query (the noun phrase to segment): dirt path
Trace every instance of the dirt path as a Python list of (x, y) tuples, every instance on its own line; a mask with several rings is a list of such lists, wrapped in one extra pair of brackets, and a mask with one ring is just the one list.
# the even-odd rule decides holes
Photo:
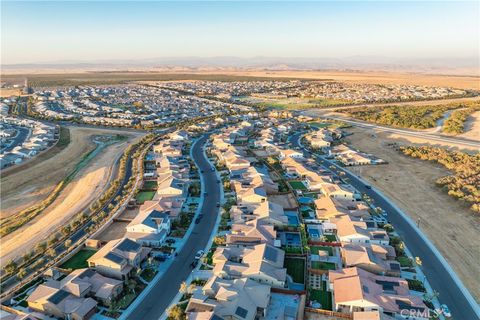
[[(346, 139), (356, 148), (371, 153), (388, 161), (389, 165), (371, 166), (363, 166), (355, 170), (393, 200), (396, 204), (414, 220), (420, 219), (420, 227), (442, 253), (470, 291), (478, 301), (480, 297), (480, 249), (480, 217), (476, 217), (466, 208), (435, 186), (435, 179), (450, 173), (443, 166), (406, 157), (386, 144), (391, 142), (410, 143), (387, 133), (378, 133), (374, 134), (369, 130), (354, 128), (349, 131), (355, 133)], [(423, 142), (417, 139), (417, 143)]]
[(468, 117), (464, 127), (465, 131), (465, 132), (459, 135), (459, 137), (463, 137), (480, 141), (480, 111), (476, 111)]
[(38, 217), (22, 227), (8, 235), (2, 238), (1, 251), (0, 259), (4, 261), (17, 257), (33, 247), (37, 243), (45, 240), (60, 227), (66, 225), (72, 217), (86, 207), (94, 200), (98, 198), (107, 187), (112, 177), (113, 165), (129, 144), (139, 137), (130, 136), (130, 140), (115, 144), (107, 147), (98, 155), (84, 168), (79, 172), (73, 182), (71, 182), (49, 208)]

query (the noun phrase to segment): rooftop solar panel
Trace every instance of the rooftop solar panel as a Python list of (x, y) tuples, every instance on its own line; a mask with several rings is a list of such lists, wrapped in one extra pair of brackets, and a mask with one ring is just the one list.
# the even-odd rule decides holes
[(235, 310), (235, 314), (242, 318), (245, 318), (247, 316), (248, 312), (247, 310), (241, 307), (237, 307), (236, 312)]
[(48, 298), (48, 302), (49, 301), (54, 304), (58, 304), (59, 303), (71, 294), (63, 290), (60, 290)]
[(123, 260), (124, 259), (116, 254), (109, 252), (106, 256), (105, 254), (105, 258), (111, 261), (119, 264), (122, 263)]

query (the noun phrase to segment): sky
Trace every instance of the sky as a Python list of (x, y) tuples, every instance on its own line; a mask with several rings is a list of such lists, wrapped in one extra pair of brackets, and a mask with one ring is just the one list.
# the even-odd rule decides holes
[(207, 57), (230, 56), (247, 58), (260, 56), (273, 57), (340, 58), (354, 56), (379, 56), (407, 59), (479, 57), (480, 44), (480, 2), (446, 2), (442, 1), (406, 2), (383, 1), (289, 2), (243, 2), (223, 1), (219, 2), (101, 1), (23, 1), (3, 0), (1, 6), (1, 64), (55, 62), (133, 60), (169, 57)]

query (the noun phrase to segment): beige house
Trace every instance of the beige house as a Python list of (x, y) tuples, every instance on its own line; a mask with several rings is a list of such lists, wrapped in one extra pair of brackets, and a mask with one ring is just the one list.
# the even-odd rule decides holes
[(89, 319), (96, 311), (97, 301), (91, 298), (93, 297), (107, 305), (122, 292), (124, 282), (103, 276), (91, 269), (79, 269), (74, 271), (60, 281), (54, 280), (50, 280), (38, 286), (30, 295), (27, 299), (29, 308), (57, 318), (72, 319)]
[(267, 284), (271, 286), (283, 288), (286, 283), (286, 269), (283, 268), (285, 252), (267, 244), (262, 244), (246, 248), (230, 247), (218, 247), (213, 256), (214, 269), (213, 270), (214, 275), (226, 279), (236, 279), (245, 277), (263, 284)]
[(353, 201), (360, 200), (361, 198), (360, 194), (352, 187), (349, 185), (342, 184), (324, 183), (321, 188), (322, 193), (332, 198), (336, 198), (349, 200)]
[(146, 257), (151, 250), (147, 248), (144, 248), (139, 244), (132, 240), (127, 238), (110, 241), (87, 260), (89, 267), (94, 269), (101, 274), (108, 277), (112, 277), (117, 279), (124, 280), (128, 279), (133, 271), (139, 268), (141, 263)]
[(270, 301), (270, 286), (253, 281), (247, 278), (234, 279), (232, 280), (222, 279), (214, 276), (206, 283), (204, 287), (195, 291), (187, 306), (186, 311), (188, 319), (207, 319), (218, 320), (222, 319), (243, 320), (252, 320), (261, 318), (267, 316), (266, 312)]
[[(359, 268), (354, 267), (333, 271), (329, 271), (328, 277), (329, 281), (329, 287), (333, 292), (333, 299), (334, 309), (339, 312), (345, 312), (349, 313), (367, 311), (377, 311), (391, 317), (400, 316), (401, 310), (406, 309), (426, 310), (427, 308), (423, 301), (422, 297), (409, 294), (408, 282), (403, 278), (380, 276), (363, 270)], [(412, 319), (425, 320), (429, 318), (420, 316), (409, 318)]]
[(227, 246), (249, 246), (266, 243), (270, 245), (273, 245), (276, 238), (276, 232), (273, 225), (270, 225), (263, 223), (258, 219), (254, 219), (243, 223), (236, 223), (231, 226), (231, 233), (226, 235), (226, 242)]
[(364, 270), (377, 274), (383, 274), (391, 276), (400, 276), (400, 264), (394, 260), (395, 256), (395, 251), (393, 247), (389, 246), (384, 246), (373, 244), (362, 244), (344, 243), (341, 248), (341, 254), (344, 267), (358, 267)]

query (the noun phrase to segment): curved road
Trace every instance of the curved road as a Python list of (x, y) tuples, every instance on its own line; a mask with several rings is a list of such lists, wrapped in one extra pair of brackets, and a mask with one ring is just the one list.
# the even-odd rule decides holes
[(203, 152), (203, 147), (205, 144), (208, 136), (202, 136), (193, 146), (193, 158), (199, 169), (204, 171), (203, 176), (204, 188), (202, 185), (202, 193), (204, 189), (209, 194), (203, 200), (201, 211), (203, 217), (199, 223), (194, 225), (193, 231), (178, 254), (174, 259), (172, 263), (159, 280), (155, 283), (151, 283), (153, 286), (147, 294), (126, 317), (130, 320), (136, 319), (141, 320), (159, 319), (160, 317), (178, 293), (182, 282), (186, 280), (192, 271), (191, 264), (197, 251), (205, 248), (209, 240), (217, 219), (219, 209), (215, 206), (220, 199), (220, 189), (215, 172), (211, 172), (211, 166)]
[[(441, 302), (447, 304), (450, 309), (453, 318), (461, 320), (471, 320), (480, 319), (480, 307), (451, 268), (448, 263), (428, 239), (415, 225), (412, 220), (389, 200), (389, 199), (373, 188), (369, 189), (365, 188), (365, 183), (360, 178), (337, 166), (338, 170), (342, 170), (349, 179), (349, 183), (355, 187), (359, 192), (364, 193), (371, 197), (374, 201), (375, 205), (384, 209), (388, 214), (388, 218), (402, 238), (408, 248), (414, 256), (419, 257), (422, 261), (421, 269), (427, 277), (428, 281), (433, 289), (439, 292), (439, 298)], [(291, 137), (292, 146), (303, 148), (299, 142), (302, 133), (297, 133)], [(336, 165), (325, 158), (321, 158), (316, 161), (329, 171), (329, 165)]]
[(349, 124), (355, 126), (368, 129), (374, 129), (380, 131), (405, 135), (422, 138), (429, 140), (437, 141), (455, 144), (461, 146), (472, 147), (480, 149), (480, 141), (473, 140), (459, 137), (451, 137), (439, 134), (440, 133), (430, 133), (418, 131), (407, 129), (393, 128), (370, 123), (356, 120), (352, 120), (347, 118), (334, 116), (317, 116), (321, 118), (336, 120), (341, 121)]

